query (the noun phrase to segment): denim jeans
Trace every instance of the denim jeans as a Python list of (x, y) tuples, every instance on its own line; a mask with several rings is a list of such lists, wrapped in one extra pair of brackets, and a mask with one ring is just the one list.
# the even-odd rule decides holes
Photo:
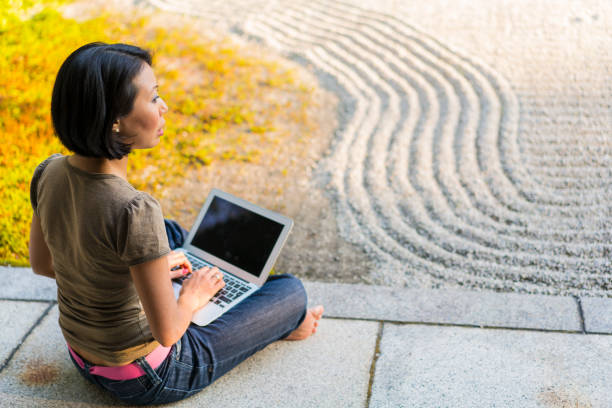
[[(82, 370), (71, 357), (74, 364), (85, 378), (107, 390), (120, 399), (130, 404), (162, 404), (180, 400), (197, 393), (256, 352), (264, 348), (269, 344), (287, 336), (300, 325), (305, 317), (306, 309), (306, 293), (300, 281), (290, 275), (272, 275), (260, 289), (211, 323), (203, 327), (191, 324), (180, 340), (172, 347), (168, 356), (160, 366), (153, 370), (143, 357), (135, 361), (147, 374), (132, 380), (117, 381), (89, 374), (90, 363), (84, 360), (86, 366)], [(188, 233), (175, 222), (166, 220), (166, 226), (170, 247), (174, 249), (182, 245)]]

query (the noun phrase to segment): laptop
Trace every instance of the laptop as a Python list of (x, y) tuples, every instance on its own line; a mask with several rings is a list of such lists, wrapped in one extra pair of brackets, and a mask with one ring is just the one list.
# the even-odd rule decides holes
[[(284, 244), (293, 225), (293, 221), (287, 217), (254, 204), (217, 189), (212, 189), (192, 227), (182, 248), (175, 249), (183, 251), (191, 263), (194, 271), (206, 266), (216, 266), (224, 275), (226, 286), (214, 295), (208, 304), (193, 315), (192, 322), (201, 326), (208, 324), (235, 306), (254, 292), (264, 284)], [(174, 296), (178, 298), (182, 282), (185, 278), (173, 279)]]

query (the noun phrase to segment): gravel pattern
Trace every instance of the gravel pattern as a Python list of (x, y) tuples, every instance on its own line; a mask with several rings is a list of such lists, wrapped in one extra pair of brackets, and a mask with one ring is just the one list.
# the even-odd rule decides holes
[(457, 1), (451, 6), (441, 0), (421, 4), (412, 2), (246, 1), (148, 0), (149, 4), (161, 9), (193, 15), (212, 25), (265, 45), (298, 62), (316, 74), (322, 86), (338, 95), (338, 124), (329, 154), (323, 159), (313, 177), (331, 201), (342, 238), (364, 249), (376, 266), (370, 273), (372, 282), (417, 287), (461, 287), (531, 293), (612, 296), (612, 135), (612, 58), (612, 5), (607, 1), (568, 2), (534, 1)]

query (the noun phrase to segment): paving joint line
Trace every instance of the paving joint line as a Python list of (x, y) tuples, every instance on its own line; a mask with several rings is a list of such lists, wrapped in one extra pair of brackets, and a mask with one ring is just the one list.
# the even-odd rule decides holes
[(612, 336), (612, 333), (598, 332), (584, 332), (580, 330), (545, 329), (541, 328), (513, 327), (496, 326), (472, 324), (452, 323), (432, 322), (410, 321), (404, 321), (369, 318), (349, 317), (329, 316), (325, 316), (326, 319), (347, 320), (376, 322), (400, 325), (421, 325), (430, 326), (453, 327), (457, 327), (477, 329), (506, 330), (535, 332), (548, 333), (573, 334), (579, 334), (592, 335), (594, 334)]
[(586, 328), (584, 315), (584, 311), (582, 305), (581, 298), (577, 296), (573, 296), (577, 304), (579, 313), (581, 326), (583, 334), (587, 334)]
[(49, 306), (45, 309), (41, 315), (25, 334), (21, 339), (17, 345), (11, 352), (5, 360), (0, 367), (0, 375), (8, 365), (18, 350), (23, 344), (34, 330), (49, 313), (51, 309), (55, 306), (55, 302), (48, 302)]
[(0, 301), (11, 301), (28, 302), (49, 303), (57, 304), (57, 300), (34, 299), (22, 298), (16, 298), (0, 297)]
[(384, 322), (380, 321), (379, 324), (374, 352), (370, 369), (370, 375), (368, 385), (367, 395), (365, 403), (365, 408), (369, 408), (371, 399), (373, 383), (374, 383), (374, 379), (377, 361), (380, 355), (380, 345), (382, 337), (384, 326)]

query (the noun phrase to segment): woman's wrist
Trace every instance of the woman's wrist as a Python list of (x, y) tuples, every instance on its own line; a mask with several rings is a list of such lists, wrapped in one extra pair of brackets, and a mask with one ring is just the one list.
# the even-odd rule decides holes
[(197, 299), (192, 293), (181, 291), (177, 300), (177, 305), (178, 303), (179, 308), (188, 310), (192, 314), (194, 313), (197, 307)]
[(182, 289), (177, 300), (179, 307), (183, 307), (187, 309), (191, 316), (198, 310), (204, 306), (209, 299), (206, 299), (206, 302), (204, 302), (199, 295), (192, 291), (189, 291)]

